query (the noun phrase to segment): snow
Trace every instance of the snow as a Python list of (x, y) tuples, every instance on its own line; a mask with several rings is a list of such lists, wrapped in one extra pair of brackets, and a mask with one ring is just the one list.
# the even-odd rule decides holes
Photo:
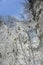
[[(30, 48), (30, 41), (31, 41), (31, 45), (33, 49), (35, 48), (37, 49), (39, 45), (39, 42), (40, 42), (39, 38), (37, 37), (36, 31), (34, 30), (34, 28), (29, 29), (27, 24), (23, 23), (23, 22), (16, 22), (16, 26), (10, 28), (10, 27), (4, 24), (0, 27), (0, 52), (2, 56), (2, 58), (0, 58), (0, 65), (20, 65), (21, 64), (21, 65), (28, 65), (30, 63), (30, 65), (34, 65), (34, 60), (35, 60), (36, 65), (38, 64), (38, 65), (41, 65), (40, 57), (42, 54), (41, 54), (41, 51), (37, 51), (36, 50), (32, 52), (31, 48)], [(29, 39), (28, 33), (29, 33), (30, 36), (30, 40)], [(28, 30), (32, 32), (28, 32)], [(33, 58), (33, 55), (34, 55), (34, 58)], [(37, 55), (35, 56), (35, 54)], [(32, 31), (31, 30), (32, 29)], [(28, 33), (27, 33), (28, 32)], [(42, 57), (41, 58), (42, 58)]]

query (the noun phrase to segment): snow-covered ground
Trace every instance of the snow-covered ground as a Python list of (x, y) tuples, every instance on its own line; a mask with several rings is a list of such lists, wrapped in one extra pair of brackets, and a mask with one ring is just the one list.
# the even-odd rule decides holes
[[(9, 26), (8, 26), (3, 23), (0, 27), (0, 65), (43, 65), (43, 50), (41, 48), (38, 50), (37, 46), (38, 47), (39, 44), (39, 41), (38, 40), (40, 39), (37, 37), (35, 29), (34, 31), (33, 30), (31, 31), (31, 29), (29, 29), (29, 26), (26, 24), (22, 22), (15, 22), (16, 26), (14, 25), (13, 27), (10, 28)], [(29, 38), (29, 35), (30, 35), (30, 38)], [(30, 30), (31, 32), (29, 32)], [(28, 33), (30, 34), (28, 35)], [(33, 25), (32, 25), (33, 28)], [(43, 48), (43, 45), (42, 48)], [(30, 41), (32, 41), (30, 42)], [(30, 25), (30, 24), (29, 24)], [(33, 32), (32, 32), (33, 31)], [(34, 44), (33, 44), (34, 43)], [(33, 47), (33, 48), (32, 48)]]

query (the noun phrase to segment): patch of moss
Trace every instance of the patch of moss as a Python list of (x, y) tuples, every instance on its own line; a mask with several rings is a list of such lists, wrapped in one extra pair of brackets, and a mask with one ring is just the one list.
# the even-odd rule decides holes
[(11, 63), (10, 65), (12, 65)]
[(0, 58), (2, 58), (2, 54), (0, 52)]
[(14, 43), (18, 42), (17, 41), (17, 38), (14, 38)]
[(19, 30), (21, 30), (19, 26), (18, 29)]
[(15, 41), (18, 39), (14, 38), (14, 42)]

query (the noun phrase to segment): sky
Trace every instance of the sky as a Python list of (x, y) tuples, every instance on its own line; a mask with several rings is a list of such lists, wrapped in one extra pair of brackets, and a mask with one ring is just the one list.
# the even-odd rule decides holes
[(22, 11), (22, 6), (23, 5), (19, 4), (25, 0), (0, 0), (0, 14), (1, 16), (5, 16), (10, 15), (19, 17), (19, 15)]

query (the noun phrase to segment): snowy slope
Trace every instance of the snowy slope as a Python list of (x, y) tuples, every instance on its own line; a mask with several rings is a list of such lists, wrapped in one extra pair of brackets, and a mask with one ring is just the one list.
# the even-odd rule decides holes
[[(29, 65), (30, 64), (30, 65), (41, 65), (42, 62), (42, 59), (43, 59), (43, 54), (42, 54), (43, 52), (41, 52), (40, 50), (37, 51), (37, 49), (34, 49), (34, 47), (37, 48), (38, 47), (37, 44), (39, 45), (38, 42), (35, 42), (35, 41), (37, 41), (36, 36), (35, 37), (34, 39), (32, 39), (32, 41), (31, 40), (30, 38), (32, 37), (33, 34), (33, 36), (37, 34), (33, 32), (32, 33), (29, 33), (29, 31), (31, 31), (32, 28), (30, 30), (27, 24), (24, 23), (23, 22), (17, 22), (17, 21), (15, 22), (16, 25), (14, 25), (14, 23), (13, 24), (14, 26), (13, 27), (9, 27), (9, 26), (3, 23), (2, 25), (0, 26), (0, 65)], [(30, 44), (33, 40), (35, 44)], [(29, 33), (30, 36), (30, 38), (29, 38), (28, 33)], [(31, 48), (32, 45), (33, 49)], [(36, 45), (35, 47), (34, 45)], [(32, 25), (33, 28), (33, 25)], [(29, 24), (31, 26), (31, 25)], [(27, 32), (28, 32), (28, 33)], [(38, 37), (37, 37), (38, 38)], [(31, 42), (30, 41), (31, 41)]]

